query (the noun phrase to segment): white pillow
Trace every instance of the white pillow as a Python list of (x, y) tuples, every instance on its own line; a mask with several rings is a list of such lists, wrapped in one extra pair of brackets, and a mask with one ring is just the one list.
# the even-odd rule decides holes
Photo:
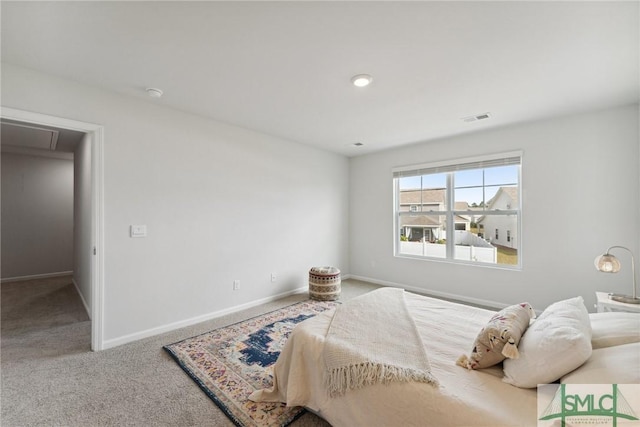
[(640, 315), (635, 313), (621, 312), (604, 312), (602, 313), (590, 313), (590, 317), (592, 329), (592, 347), (595, 349), (636, 342), (640, 342)]
[(516, 359), (505, 359), (503, 366), (505, 375), (502, 381), (522, 388), (535, 388), (539, 384), (547, 384), (553, 382), (582, 365), (590, 356), (592, 352), (591, 341), (592, 334), (589, 315), (584, 304), (582, 297), (577, 297), (557, 302), (549, 306), (527, 330), (520, 341), (518, 348), (520, 357)]
[(640, 383), (640, 342), (637, 342), (610, 347), (595, 349), (587, 362), (577, 369), (570, 373), (562, 377), (561, 382), (569, 384), (636, 384)]

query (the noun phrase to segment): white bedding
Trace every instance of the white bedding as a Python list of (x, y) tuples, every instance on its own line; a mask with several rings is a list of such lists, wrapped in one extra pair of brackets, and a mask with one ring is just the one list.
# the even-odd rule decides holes
[(525, 426), (536, 425), (536, 407), (537, 397), (535, 389), (521, 389), (502, 382), (502, 365), (482, 370), (467, 370), (454, 363), (461, 354), (468, 354), (479, 331), (495, 312), (408, 293), (405, 302), (420, 332), (431, 366), (432, 373), (440, 383), (439, 388), (429, 384), (412, 382), (370, 386), (347, 392), (343, 397), (331, 398), (323, 387), (324, 363), (321, 359), (326, 334), (333, 312), (324, 313), (299, 324), (294, 330), (274, 367), (274, 389), (257, 391), (251, 396), (251, 400), (284, 402), (290, 406), (305, 406), (335, 426)]

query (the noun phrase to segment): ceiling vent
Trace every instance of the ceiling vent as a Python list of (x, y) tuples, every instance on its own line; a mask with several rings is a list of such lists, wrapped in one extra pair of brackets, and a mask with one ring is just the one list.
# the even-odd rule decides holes
[(485, 113), (472, 116), (465, 117), (461, 119), (463, 121), (468, 123), (487, 119), (491, 117), (490, 113)]

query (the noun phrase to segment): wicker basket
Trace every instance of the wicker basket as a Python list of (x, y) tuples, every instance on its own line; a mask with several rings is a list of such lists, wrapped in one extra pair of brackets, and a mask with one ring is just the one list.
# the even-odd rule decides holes
[(341, 281), (340, 270), (334, 267), (324, 266), (326, 267), (314, 267), (309, 270), (309, 295), (311, 299), (325, 301), (331, 301), (339, 299), (341, 288)]

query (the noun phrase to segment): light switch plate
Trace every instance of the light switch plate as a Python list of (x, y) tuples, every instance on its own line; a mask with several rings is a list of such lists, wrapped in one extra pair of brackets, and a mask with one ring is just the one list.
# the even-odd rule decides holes
[(130, 237), (135, 238), (147, 237), (147, 226), (145, 225), (131, 225), (130, 228)]

